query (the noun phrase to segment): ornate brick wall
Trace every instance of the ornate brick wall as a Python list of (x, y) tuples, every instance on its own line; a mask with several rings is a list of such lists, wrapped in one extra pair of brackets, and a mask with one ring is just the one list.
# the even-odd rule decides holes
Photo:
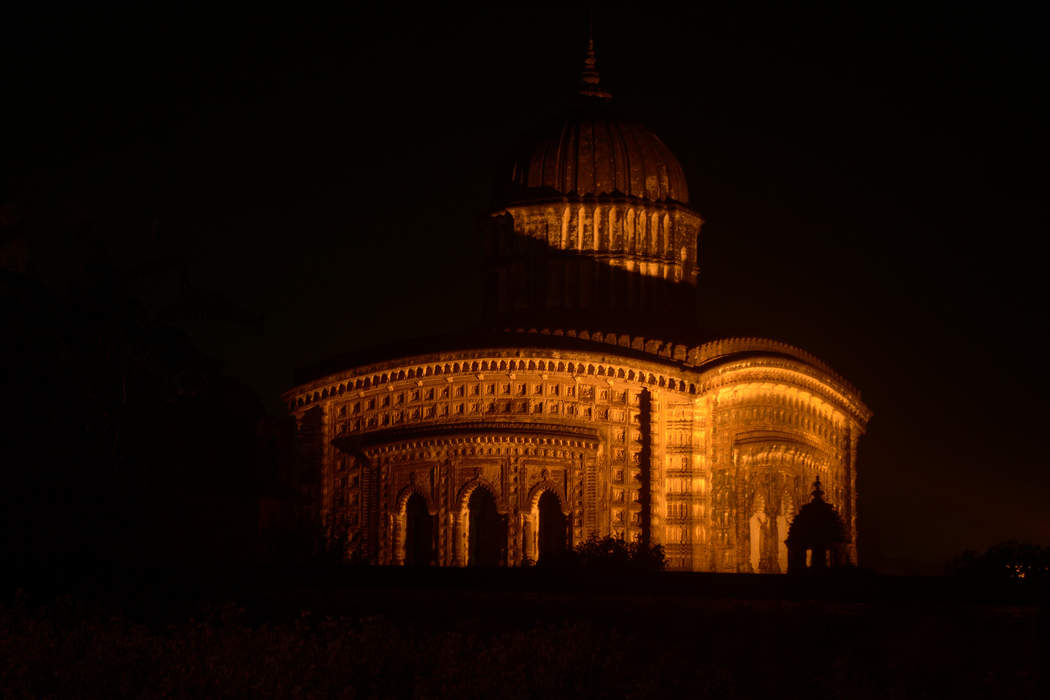
[[(788, 346), (759, 339), (732, 339), (690, 349), (644, 340), (576, 334), (577, 349), (531, 346), (506, 347), (431, 353), (347, 369), (294, 389), (284, 397), (305, 430), (324, 426), (323, 446), (312, 450), (321, 484), (321, 515), (330, 532), (342, 532), (373, 562), (396, 565), (405, 561), (408, 498), (418, 493), (432, 519), (432, 563), (449, 566), (467, 564), (470, 543), (468, 502), (479, 487), (490, 495), (499, 516), (500, 565), (513, 566), (536, 558), (540, 495), (553, 493), (565, 517), (567, 546), (594, 534), (639, 538), (648, 526), (654, 542), (664, 545), (671, 568), (702, 571), (784, 572), (786, 524), (808, 497), (808, 486), (818, 474), (832, 503), (845, 515), (851, 541), (855, 543), (855, 446), (870, 415), (854, 390), (813, 357)], [(649, 456), (645, 460), (643, 427), (649, 422)]]

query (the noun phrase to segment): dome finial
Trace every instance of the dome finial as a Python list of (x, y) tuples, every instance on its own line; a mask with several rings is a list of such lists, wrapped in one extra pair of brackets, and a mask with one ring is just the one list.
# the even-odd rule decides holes
[(824, 491), (821, 487), (820, 479), (818, 474), (813, 485), (814, 489), (812, 493), (814, 500), (823, 500)]
[(600, 87), (599, 74), (596, 67), (596, 60), (593, 37), (593, 33), (589, 23), (587, 47), (584, 62), (584, 66), (581, 77), (580, 94), (585, 96), (594, 97), (607, 100), (611, 98), (611, 94), (604, 90)]

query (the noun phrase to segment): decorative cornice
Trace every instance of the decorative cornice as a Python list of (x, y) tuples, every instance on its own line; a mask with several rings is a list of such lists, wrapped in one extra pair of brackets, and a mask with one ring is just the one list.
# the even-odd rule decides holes
[(689, 219), (689, 223), (698, 227), (702, 225), (705, 221), (701, 215), (686, 204), (673, 200), (653, 200), (638, 196), (619, 192), (605, 193), (588, 193), (582, 194), (573, 192), (565, 194), (560, 193), (509, 201), (505, 206), (490, 213), (491, 218), (511, 214), (516, 210), (536, 210), (569, 205), (588, 207), (618, 207), (640, 209), (685, 215)]
[[(583, 364), (647, 363), (646, 372), (682, 378), (696, 383), (696, 393), (701, 394), (712, 388), (740, 380), (733, 377), (714, 375), (710, 373), (747, 358), (780, 357), (791, 362), (778, 365), (783, 369), (790, 369), (805, 377), (851, 410), (862, 426), (871, 418), (871, 412), (861, 400), (859, 391), (818, 357), (789, 344), (765, 338), (747, 337), (720, 339), (692, 347), (659, 339), (583, 329), (518, 328), (508, 329), (500, 337), (506, 342), (502, 345), (488, 344), (439, 352), (397, 357), (333, 373), (290, 390), (283, 395), (285, 401), (311, 403), (315, 392), (326, 397), (337, 390), (352, 390), (356, 379), (383, 378), (393, 370), (411, 365), (435, 368), (435, 377), (445, 365), (462, 363), (459, 373), (466, 375), (475, 374), (470, 360), (485, 358), (502, 358), (516, 366), (534, 360), (559, 360), (568, 367), (576, 367), (579, 357), (591, 353), (601, 354), (602, 359), (587, 358)], [(537, 336), (547, 336), (552, 339), (551, 348)], [(587, 376), (583, 371), (569, 371), (572, 376)], [(812, 371), (800, 372), (799, 363)], [(516, 347), (516, 338), (528, 344)], [(764, 360), (766, 367), (778, 367)], [(366, 381), (366, 386), (374, 386), (374, 382)]]
[[(824, 378), (804, 371), (795, 364), (770, 358), (754, 358), (747, 360), (738, 360), (742, 366), (734, 366), (729, 362), (702, 375), (697, 390), (699, 394), (705, 394), (717, 389), (730, 386), (766, 382), (775, 382), (798, 386), (833, 405), (841, 406), (859, 423), (862, 429), (871, 418), (872, 412), (856, 395), (847, 394), (840, 388), (826, 382)], [(755, 362), (756, 364), (743, 365), (744, 362)]]
[(417, 425), (342, 436), (333, 439), (332, 444), (342, 451), (353, 452), (375, 445), (438, 437), (447, 437), (469, 435), (525, 435), (540, 439), (547, 437), (586, 441), (596, 443), (599, 438), (597, 429), (585, 426), (533, 421), (501, 421), (471, 420)]

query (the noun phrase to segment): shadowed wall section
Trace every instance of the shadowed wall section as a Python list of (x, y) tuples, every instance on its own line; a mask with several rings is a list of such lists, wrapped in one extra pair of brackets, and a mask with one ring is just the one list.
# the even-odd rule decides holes
[[(596, 206), (574, 207), (563, 203), (557, 207), (515, 207), (490, 219), (488, 234), (488, 264), (484, 316), (490, 326), (497, 329), (598, 327), (612, 332), (648, 335), (691, 342), (699, 338), (694, 270), (689, 258), (695, 254), (700, 218), (674, 206), (655, 217), (666, 224), (668, 231), (654, 234), (654, 240), (639, 244), (654, 251), (628, 252), (622, 229), (610, 240), (606, 231), (591, 250), (557, 247), (544, 239), (548, 224), (560, 226), (558, 209), (599, 210)], [(572, 217), (599, 221), (598, 227), (612, 227), (592, 210)], [(615, 213), (617, 208), (609, 205), (608, 210)]]

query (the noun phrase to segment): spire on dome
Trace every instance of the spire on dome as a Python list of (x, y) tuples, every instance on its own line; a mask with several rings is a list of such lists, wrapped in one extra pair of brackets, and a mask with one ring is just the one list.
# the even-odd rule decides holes
[(815, 500), (823, 500), (824, 491), (821, 487), (819, 476), (818, 474), (813, 485), (814, 489), (811, 493), (814, 499)]
[(589, 34), (584, 62), (584, 66), (581, 77), (581, 83), (579, 93), (585, 96), (593, 97), (605, 100), (611, 99), (612, 95), (600, 87), (599, 74), (596, 67), (596, 59), (593, 38)]

